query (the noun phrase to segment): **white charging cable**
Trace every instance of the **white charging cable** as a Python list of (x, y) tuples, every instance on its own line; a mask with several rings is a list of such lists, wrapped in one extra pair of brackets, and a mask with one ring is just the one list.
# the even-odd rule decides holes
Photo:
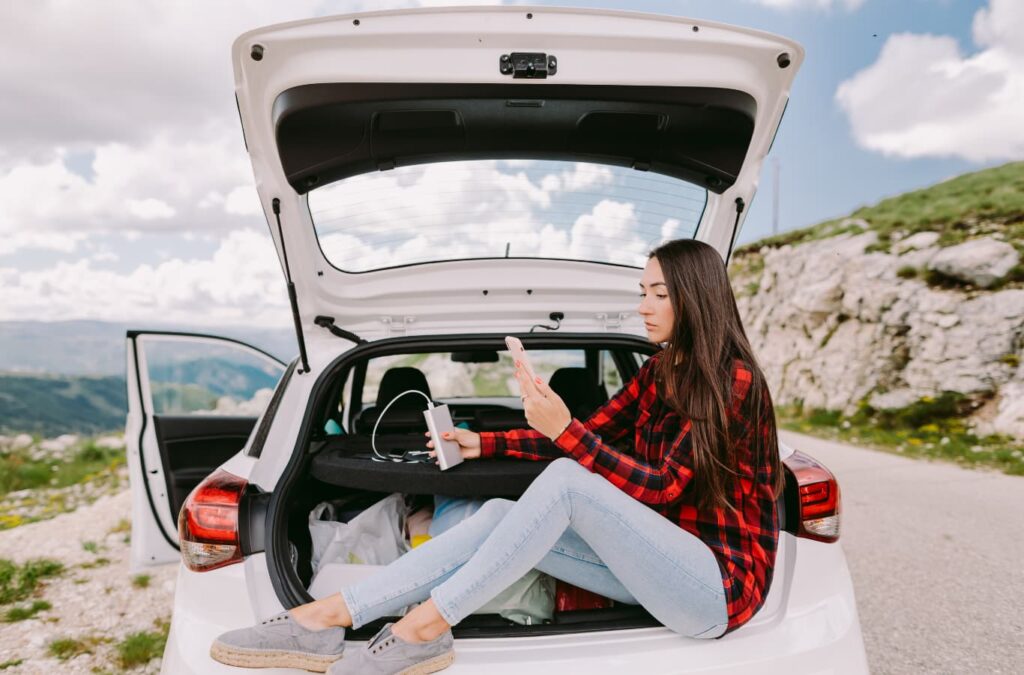
[[(424, 397), (427, 401), (428, 409), (434, 409), (434, 402), (425, 394), (418, 390), (407, 390), (397, 395), (385, 406), (383, 410), (378, 416), (373, 428), (371, 435), (371, 445), (373, 452), (372, 461), (379, 461), (402, 462), (408, 461), (403, 458), (399, 458), (382, 455), (377, 451), (375, 444), (375, 437), (379, 423), (387, 411), (398, 399), (407, 394), (414, 393), (418, 394)], [(406, 454), (425, 455), (429, 451), (407, 451)]]

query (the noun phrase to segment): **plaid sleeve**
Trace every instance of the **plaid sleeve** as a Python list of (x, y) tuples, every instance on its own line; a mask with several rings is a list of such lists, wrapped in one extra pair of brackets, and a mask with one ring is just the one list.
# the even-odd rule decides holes
[(639, 398), (650, 376), (650, 370), (653, 360), (648, 360), (637, 374), (610, 399), (582, 423), (586, 429), (596, 434), (600, 434), (607, 442), (615, 443), (631, 435), (635, 428)]
[(481, 432), (481, 458), (498, 457), (505, 457), (532, 460), (546, 460), (555, 459), (563, 456), (562, 451), (548, 438), (538, 431), (531, 429), (518, 429), (504, 432)]
[(651, 433), (652, 443), (667, 445), (660, 461), (654, 464), (648, 462), (636, 454), (622, 452), (606, 444), (601, 437), (587, 429), (583, 424), (574, 420), (569, 426), (555, 441), (557, 445), (574, 458), (585, 468), (606, 478), (617, 487), (639, 501), (649, 504), (667, 504), (679, 499), (693, 474), (690, 429), (690, 421), (674, 434)]
[[(645, 383), (650, 376), (649, 371), (654, 359), (649, 359), (637, 375), (583, 423), (573, 420), (571, 424), (580, 424), (590, 431), (600, 434), (610, 442), (616, 442), (631, 434), (634, 429), (639, 399)], [(509, 457), (521, 459), (540, 460), (555, 459), (566, 455), (562, 449), (541, 433), (530, 429), (502, 432), (481, 432), (481, 458), (498, 457)]]

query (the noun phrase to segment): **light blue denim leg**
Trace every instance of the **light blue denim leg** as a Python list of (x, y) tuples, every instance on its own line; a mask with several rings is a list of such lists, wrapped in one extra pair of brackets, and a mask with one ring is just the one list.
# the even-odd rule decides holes
[(640, 604), (584, 540), (570, 527), (563, 534), (549, 552), (534, 568), (565, 582), (624, 604)]
[(633, 598), (670, 629), (687, 636), (716, 637), (726, 629), (727, 615), (720, 570), (713, 554), (703, 542), (621, 491), (601, 476), (592, 473), (566, 457), (552, 462), (513, 506), (491, 507), (508, 511), (475, 552), (435, 587), (430, 594), (445, 620), (453, 626), (480, 607), (532, 568), (539, 567), (570, 527), (584, 541)]
[(366, 579), (344, 588), (341, 592), (356, 629), (380, 617), (395, 615), (404, 607), (428, 599), (430, 590), (447, 579), (474, 554), (504, 516), (513, 502), (501, 499), (493, 499), (486, 502), (471, 516), (448, 529), (439, 536), (426, 541)]
[[(552, 549), (535, 568), (555, 578), (626, 604), (638, 604), (635, 600), (577, 533), (570, 528), (566, 530)], [(475, 513), (485, 502), (481, 500), (441, 497), (436, 496), (434, 517), (429, 528), (429, 534), (433, 537), (441, 536), (444, 532)], [(504, 499), (496, 499), (491, 508), (495, 510), (494, 518), (502, 518), (514, 507), (514, 502)]]

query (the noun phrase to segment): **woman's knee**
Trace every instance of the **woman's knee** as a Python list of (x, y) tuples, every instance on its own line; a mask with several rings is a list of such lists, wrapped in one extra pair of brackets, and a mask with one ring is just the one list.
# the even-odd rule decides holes
[(501, 498), (491, 498), (484, 502), (472, 517), (487, 521), (495, 524), (503, 519), (516, 503), (512, 500)]
[(590, 472), (588, 471), (572, 458), (562, 457), (553, 461), (542, 471), (537, 480), (542, 481), (549, 486), (553, 485), (560, 488), (564, 488), (589, 476)]
[(545, 469), (541, 475), (548, 475), (569, 476), (576, 475), (587, 472), (577, 461), (569, 457), (562, 457), (552, 461)]

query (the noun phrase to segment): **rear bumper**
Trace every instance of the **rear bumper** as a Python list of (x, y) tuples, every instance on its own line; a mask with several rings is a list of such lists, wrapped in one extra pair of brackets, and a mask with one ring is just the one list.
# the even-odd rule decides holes
[[(445, 672), (454, 675), (486, 672), (498, 675), (527, 672), (585, 673), (590, 674), (637, 672), (660, 674), (692, 672), (733, 673), (765, 672), (865, 674), (868, 670), (853, 589), (841, 546), (801, 540), (798, 554), (776, 573), (792, 579), (775, 617), (755, 617), (751, 623), (719, 640), (696, 640), (681, 637), (664, 628), (657, 628), (518, 638), (457, 639), (455, 663)], [(281, 610), (259, 582), (247, 585), (247, 580), (267, 574), (261, 553), (240, 564), (201, 574), (180, 569), (170, 636), (164, 653), (163, 673), (249, 673), (253, 671), (225, 666), (209, 658), (210, 643), (221, 632), (248, 625)], [(267, 674), (301, 671), (265, 670)], [(350, 649), (363, 644), (352, 641)]]

